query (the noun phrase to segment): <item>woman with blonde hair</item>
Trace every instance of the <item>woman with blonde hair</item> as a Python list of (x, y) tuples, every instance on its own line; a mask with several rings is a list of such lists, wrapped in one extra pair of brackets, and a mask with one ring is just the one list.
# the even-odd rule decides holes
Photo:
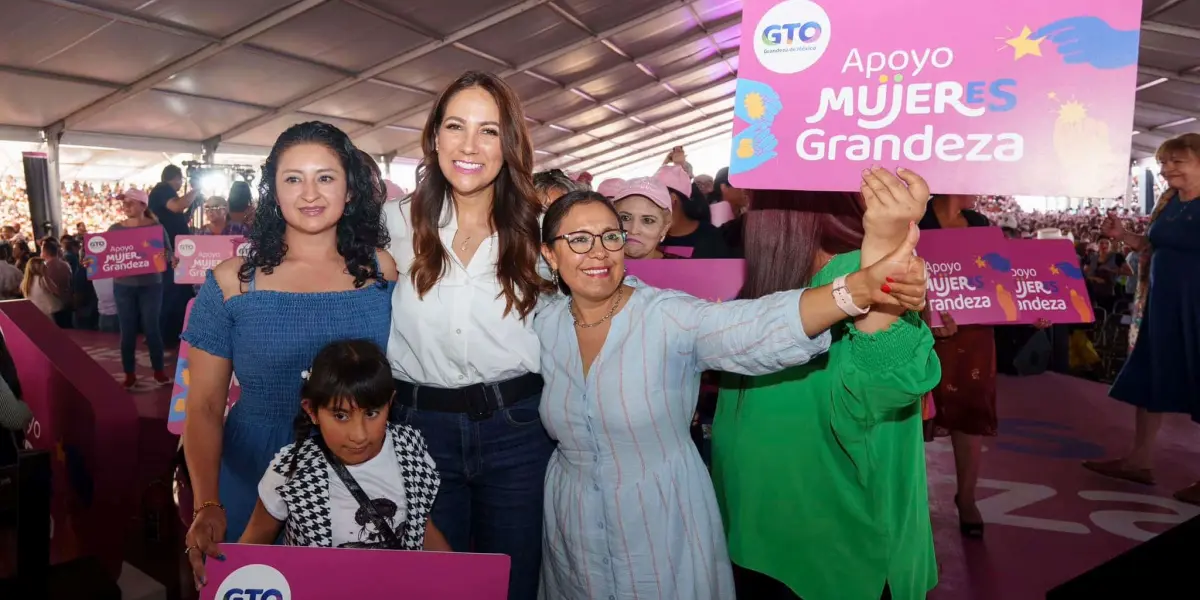
[[(1132, 352), (1110, 390), (1110, 396), (1136, 407), (1133, 447), (1125, 456), (1114, 460), (1084, 462), (1085, 467), (1102, 475), (1148, 485), (1154, 485), (1152, 453), (1164, 413), (1187, 413), (1196, 422), (1200, 422), (1200, 338), (1200, 168), (1200, 134), (1189, 133), (1168, 140), (1159, 147), (1156, 156), (1168, 188), (1159, 199), (1145, 236), (1128, 231), (1112, 214), (1105, 221), (1102, 233), (1138, 252), (1140, 262), (1137, 299), (1130, 336), (1135, 339)], [(1177, 500), (1200, 505), (1200, 482), (1174, 494)]]
[(63, 309), (63, 303), (59, 296), (52, 292), (48, 287), (45, 260), (40, 257), (32, 257), (27, 264), (20, 288), (22, 295), (44, 313), (50, 316)]

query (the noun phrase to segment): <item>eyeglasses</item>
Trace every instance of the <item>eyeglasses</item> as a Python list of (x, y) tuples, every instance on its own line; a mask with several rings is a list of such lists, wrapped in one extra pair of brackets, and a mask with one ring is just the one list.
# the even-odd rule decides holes
[(594, 248), (596, 239), (600, 237), (602, 247), (611, 252), (617, 252), (622, 250), (626, 243), (626, 232), (621, 230), (608, 230), (598, 235), (584, 231), (570, 233), (553, 238), (549, 241), (565, 240), (571, 250), (577, 254), (587, 254)]

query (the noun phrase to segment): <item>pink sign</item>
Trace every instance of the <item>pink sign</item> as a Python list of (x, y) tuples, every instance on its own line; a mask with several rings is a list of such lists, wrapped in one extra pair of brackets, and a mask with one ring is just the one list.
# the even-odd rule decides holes
[(0, 301), (0, 329), (21, 380), (23, 396), (35, 416), (25, 433), (26, 447), (49, 451), (52, 471), (51, 525), (51, 560), (54, 565), (85, 556), (97, 557), (114, 579), (121, 571), (122, 553), (113, 551), (113, 541), (123, 539), (141, 492), (135, 484), (139, 462), (139, 415), (133, 398), (102, 367), (28, 300)]
[(861, 170), (872, 165), (905, 166), (924, 175), (934, 190), (945, 193), (1062, 195), (1076, 197), (1115, 197), (1125, 193), (1130, 152), (1142, 3), (1137, 0), (1022, 0), (970, 2), (959, 0), (865, 0), (853, 3), (824, 0), (743, 0), (743, 31), (730, 170), (731, 182), (739, 188), (858, 191)]
[(714, 301), (732, 300), (736, 298), (744, 281), (744, 259), (700, 259), (684, 260), (662, 259), (643, 259), (641, 260), (627, 260), (625, 264), (627, 274), (635, 276), (643, 282), (653, 287), (683, 291), (698, 298)]
[(1094, 321), (1094, 315), (1078, 257), (1070, 240), (1044, 240), (1023, 239), (1008, 241), (1016, 288), (1015, 296), (1021, 315), (1020, 322), (1031, 323), (1043, 318), (1053, 323), (1090, 323)]
[[(190, 381), (189, 345), (186, 341), (180, 340), (175, 378), (170, 401), (170, 407), (167, 420), (167, 428), (170, 433), (177, 435), (182, 435), (186, 418), (186, 404)], [(240, 387), (237, 383), (236, 374), (232, 379), (226, 409), (226, 415), (240, 396)], [(193, 299), (188, 302), (185, 312), (184, 327), (185, 332), (195, 300)]]
[(176, 237), (175, 254), (179, 264), (175, 267), (174, 282), (182, 284), (203, 284), (207, 272), (222, 262), (235, 256), (245, 256), (249, 250), (249, 242), (242, 236), (184, 236)]
[(227, 560), (207, 562), (208, 585), (201, 592), (201, 600), (312, 600), (376, 598), (459, 600), (506, 600), (511, 559), (506, 555), (322, 548), (286, 546), (223, 544), (221, 548)]
[(939, 229), (922, 231), (917, 253), (926, 261), (929, 275), (927, 298), (933, 327), (941, 327), (941, 312), (949, 313), (958, 325), (1015, 323), (1019, 320), (1019, 313), (1014, 295), (1016, 289), (1009, 260), (1007, 241), (999, 227), (982, 228)]
[(154, 226), (115, 230), (103, 233), (85, 235), (85, 259), (89, 261), (87, 265), (87, 275), (90, 280), (151, 274), (165, 272), (167, 265), (163, 228), (156, 225)]

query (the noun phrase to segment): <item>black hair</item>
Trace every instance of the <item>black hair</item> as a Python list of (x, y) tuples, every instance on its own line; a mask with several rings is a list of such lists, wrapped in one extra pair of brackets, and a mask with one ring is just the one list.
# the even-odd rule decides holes
[(60, 256), (61, 246), (59, 241), (51, 237), (41, 241), (41, 251), (55, 257)]
[(229, 211), (235, 213), (242, 213), (249, 209), (252, 202), (252, 193), (249, 183), (242, 181), (232, 183), (228, 196)]
[(160, 182), (169, 182), (174, 180), (183, 178), (183, 173), (179, 166), (169, 164), (163, 168), (161, 173)]
[(317, 144), (325, 147), (337, 155), (346, 174), (349, 198), (343, 213), (336, 226), (338, 252), (345, 260), (348, 273), (354, 276), (354, 286), (361, 289), (370, 279), (383, 288), (386, 284), (376, 260), (376, 251), (384, 249), (391, 243), (381, 215), (383, 193), (373, 179), (372, 167), (365, 163), (359, 150), (342, 130), (327, 123), (314, 121), (293, 125), (278, 137), (262, 169), (262, 176), (259, 186), (259, 200), (248, 239), (252, 247), (239, 271), (239, 280), (248, 284), (257, 268), (268, 274), (281, 264), (287, 251), (285, 239), (286, 224), (279, 206), (276, 191), (276, 173), (281, 155), (291, 147), (303, 144)]
[[(542, 245), (550, 245), (550, 240), (559, 235), (558, 230), (562, 222), (572, 209), (577, 206), (591, 204), (601, 204), (607, 208), (620, 224), (620, 216), (612, 203), (604, 196), (596, 192), (585, 190), (568, 192), (562, 196), (548, 207), (544, 215), (541, 230)], [(557, 284), (561, 292), (569, 296), (572, 291), (560, 277)]]
[[(310, 371), (301, 388), (301, 398), (308, 401), (308, 408), (315, 414), (321, 408), (333, 408), (349, 403), (363, 410), (383, 410), (388, 406), (394, 395), (394, 386), (390, 366), (383, 350), (371, 340), (356, 339), (333, 342), (322, 348), (315, 357)], [(288, 478), (294, 472), (299, 456), (300, 445), (313, 434), (315, 427), (308, 413), (302, 407), (294, 420), (295, 442), (290, 459)]]

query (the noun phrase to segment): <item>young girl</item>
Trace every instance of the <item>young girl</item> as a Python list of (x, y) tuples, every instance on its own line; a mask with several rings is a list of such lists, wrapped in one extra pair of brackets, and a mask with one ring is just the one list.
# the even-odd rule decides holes
[[(259, 485), (259, 499), (239, 542), (245, 544), (274, 544), (282, 530), (287, 545), (326, 547), (453, 551), (428, 516), (441, 481), (420, 432), (405, 425), (387, 423), (394, 390), (390, 367), (381, 348), (366, 339), (333, 342), (322, 349), (314, 359), (312, 371), (303, 373), (301, 410), (296, 419), (296, 442), (284, 447), (271, 462)], [(188, 553), (199, 586), (205, 583), (201, 555), (220, 556), (218, 548), (190, 548)]]

